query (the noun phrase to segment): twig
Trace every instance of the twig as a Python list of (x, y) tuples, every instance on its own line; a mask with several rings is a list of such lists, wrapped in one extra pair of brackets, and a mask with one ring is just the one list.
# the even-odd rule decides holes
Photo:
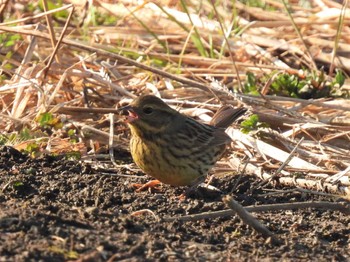
[(114, 155), (113, 144), (114, 146), (114, 114), (112, 113), (110, 113), (109, 116), (110, 125), (109, 140), (108, 144), (109, 148), (109, 153), (110, 159), (113, 165), (116, 166), (118, 165), (115, 160)]
[(253, 188), (250, 190), (254, 190), (263, 186), (270, 182), (271, 180), (275, 179), (284, 168), (285, 166), (289, 164), (293, 157), (295, 152), (301, 143), (304, 139), (304, 137), (302, 137), (298, 142), (296, 145), (290, 153), (288, 157), (277, 170), (273, 175), (266, 180), (265, 180), (260, 183), (255, 187), (251, 187)]
[(63, 106), (59, 108), (52, 106), (50, 106), (50, 109), (54, 108), (56, 109), (52, 112), (57, 112), (67, 114), (78, 113), (82, 113), (101, 114), (107, 114), (112, 113), (116, 114), (120, 113), (120, 110), (119, 109), (111, 108), (95, 108), (77, 107)]
[(325, 193), (312, 190), (302, 189), (304, 188), (292, 188), (294, 189), (282, 190), (269, 190), (265, 189), (265, 191), (270, 191), (272, 192), (258, 195), (261, 197), (277, 195), (282, 194), (286, 194), (296, 192), (307, 194), (311, 194), (315, 195), (326, 196), (332, 198), (339, 198), (339, 195)]
[(340, 179), (340, 178), (344, 176), (348, 173), (350, 172), (350, 167), (349, 165), (346, 169), (341, 171), (334, 175), (327, 178), (326, 181), (327, 182), (329, 182), (333, 184), (337, 183)]
[(3, 0), (2, 2), (1, 0), (0, 11), (0, 19), (3, 20), (4, 12), (5, 11), (7, 6), (9, 5), (7, 4), (11, 1), (9, 0)]
[(156, 221), (159, 221), (160, 219), (152, 210), (148, 209), (141, 209), (143, 210), (139, 210), (134, 212), (129, 215), (134, 216), (138, 216), (143, 214), (147, 214), (147, 213), (152, 215)]
[(287, 4), (285, 0), (282, 1), (282, 2), (289, 17), (291, 21), (292, 26), (293, 26), (295, 31), (299, 37), (301, 41), (304, 46), (305, 50), (309, 57), (309, 61), (311, 64), (313, 70), (317, 70), (317, 67), (314, 60), (310, 50), (305, 41), (304, 38), (296, 24)]
[(336, 33), (336, 37), (334, 43), (334, 45), (331, 56), (331, 61), (329, 69), (329, 75), (332, 75), (335, 68), (335, 59), (336, 59), (339, 47), (340, 37), (343, 30), (342, 30), (344, 26), (344, 22), (348, 5), (348, 0), (345, 0), (342, 6), (341, 11), (338, 22), (338, 25)]
[[(47, 26), (49, 33), (51, 36), (51, 43), (52, 47), (56, 49), (55, 46), (56, 46), (57, 42), (57, 40), (54, 31), (52, 22), (52, 18), (51, 14), (48, 14), (47, 11), (49, 10), (47, 2), (47, 0), (43, 0), (42, 2), (44, 10), (46, 14), (45, 16), (46, 20), (48, 26)], [(58, 56), (56, 56), (56, 60), (59, 64), (60, 62), (60, 61)], [(53, 53), (51, 57), (51, 58), (55, 56), (53, 54), (56, 54), (56, 50)], [(70, 19), (68, 19), (66, 24), (69, 23)], [(47, 63), (50, 64), (51, 64), (51, 62)], [(73, 8), (74, 10), (74, 6), (72, 6)], [(65, 30), (64, 31), (65, 33)]]
[[(272, 103), (271, 102), (268, 97), (263, 94), (260, 91), (259, 93), (260, 97), (263, 99), (262, 104), (265, 108), (270, 108), (277, 111), (277, 112), (281, 112), (285, 114), (290, 117), (298, 119), (298, 121), (303, 121), (301, 120), (308, 121), (314, 121), (309, 119), (308, 119), (300, 114), (289, 109)], [(238, 95), (239, 97), (239, 94)]]
[(277, 237), (262, 224), (254, 217), (242, 206), (230, 196), (224, 196), (223, 201), (226, 205), (230, 207), (232, 211), (238, 215), (242, 220), (242, 221), (250, 226), (259, 233), (261, 233), (264, 238), (271, 238), (273, 243), (277, 243), (280, 242)]
[(241, 179), (245, 173), (246, 168), (248, 164), (248, 160), (247, 162), (245, 162), (244, 166), (242, 170), (243, 171), (239, 171), (240, 174), (239, 175), (235, 182), (235, 183), (232, 188), (230, 192), (231, 193), (235, 192)]
[[(109, 140), (110, 138), (109, 133), (103, 131), (88, 125), (82, 125), (81, 128), (82, 136), (85, 138), (95, 140), (107, 145), (109, 144)], [(120, 139), (118, 136), (114, 135), (113, 138), (114, 141), (120, 141)]]
[(52, 10), (41, 13), (31, 16), (27, 16), (27, 17), (15, 20), (12, 20), (7, 22), (1, 23), (1, 26), (3, 26), (15, 24), (25, 24), (25, 22), (35, 20), (44, 16), (58, 12), (60, 12), (67, 9), (71, 8), (73, 5), (74, 4), (69, 4)]
[(54, 58), (56, 57), (57, 62), (59, 63), (60, 61), (58, 56), (56, 56), (58, 49), (62, 41), (69, 24), (75, 9), (73, 5), (66, 22), (64, 27), (58, 40), (57, 42), (52, 31), (52, 26), (49, 18), (46, 16), (50, 30), (49, 30), (51, 38), (50, 36), (50, 38), (52, 45), (56, 45), (54, 47), (54, 49), (49, 60), (47, 64), (43, 70), (43, 79), (44, 81), (46, 77), (49, 69), (50, 68)]
[(237, 65), (236, 65), (234, 57), (230, 43), (227, 36), (228, 32), (224, 29), (223, 24), (223, 23), (221, 20), (217, 10), (215, 1), (214, 0), (210, 0), (211, 4), (214, 11), (214, 13), (221, 29), (223, 33), (223, 37), (228, 49), (228, 50), (231, 60), (233, 67), (237, 76), (237, 81), (239, 90), (243, 90), (241, 80), (239, 75), (239, 71)]
[[(342, 212), (346, 215), (350, 215), (350, 207), (349, 203), (335, 203), (323, 201), (316, 202), (306, 202), (284, 203), (267, 205), (253, 206), (248, 206), (244, 208), (248, 212), (258, 212), (279, 211), (284, 210), (305, 209), (310, 208), (321, 209), (325, 209), (329, 210)], [(201, 213), (199, 214), (190, 215), (175, 217), (164, 217), (162, 221), (169, 222), (177, 220), (182, 221), (195, 221), (203, 219), (212, 219), (220, 217), (224, 217), (231, 216), (236, 214), (236, 212), (230, 209), (226, 210)]]

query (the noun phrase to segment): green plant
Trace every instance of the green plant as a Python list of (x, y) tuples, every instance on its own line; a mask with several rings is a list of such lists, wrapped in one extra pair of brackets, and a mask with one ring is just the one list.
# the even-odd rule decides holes
[(25, 149), (23, 150), (30, 155), (30, 156), (35, 157), (38, 152), (39, 152), (40, 148), (40, 146), (38, 142), (34, 142), (32, 141), (27, 144)]
[(246, 76), (246, 80), (243, 84), (243, 93), (251, 95), (259, 95), (260, 87), (271, 81), (267, 95), (273, 95), (306, 99), (314, 99), (328, 97), (349, 97), (349, 93), (341, 88), (345, 82), (345, 76), (341, 70), (336, 70), (336, 74), (333, 79), (326, 75), (323, 70), (318, 71), (300, 70), (298, 73), (284, 72), (279, 73), (274, 71), (267, 75), (260, 77), (251, 72), (247, 72)]
[(75, 260), (79, 258), (79, 254), (75, 251), (71, 250), (69, 250), (56, 246), (52, 246), (48, 248), (48, 250), (54, 253), (63, 255), (66, 260)]
[[(18, 41), (23, 40), (22, 36), (18, 34), (1, 33), (0, 36), (0, 40), (1, 46), (6, 47), (10, 47), (15, 45)], [(11, 57), (7, 52), (6, 57), (6, 58), (10, 58)]]
[(17, 191), (21, 190), (22, 188), (23, 190), (24, 184), (24, 183), (20, 181), (14, 181), (12, 184), (13, 188)]
[(77, 151), (73, 151), (65, 153), (65, 158), (69, 160), (80, 160), (81, 158), (81, 152)]
[(258, 80), (254, 73), (250, 72), (247, 72), (246, 74), (247, 78), (245, 83), (243, 85), (243, 91), (245, 94), (254, 95), (259, 95), (258, 86)]
[(261, 0), (239, 0), (239, 1), (248, 6), (253, 7), (257, 7), (267, 11), (273, 11), (277, 9), (274, 6), (270, 5), (265, 1)]
[(38, 116), (37, 120), (40, 126), (44, 128), (53, 128), (57, 130), (58, 129), (62, 127), (62, 124), (60, 120), (52, 115), (51, 113), (43, 113)]
[(247, 119), (245, 120), (241, 123), (242, 132), (246, 134), (252, 131), (255, 131), (259, 129), (260, 128), (264, 128), (269, 126), (265, 123), (259, 121), (259, 119), (258, 115), (254, 114)]
[(271, 89), (271, 94), (283, 96), (288, 96), (297, 98), (308, 99), (314, 99), (326, 97), (345, 97), (349, 95), (344, 92), (342, 92), (340, 88), (345, 83), (345, 78), (342, 72), (338, 69), (334, 79), (329, 78), (324, 72), (323, 69), (319, 71), (305, 71), (301, 74), (294, 74), (286, 73), (280, 74), (275, 78), (270, 87)]
[(26, 141), (34, 138), (34, 135), (32, 131), (26, 127), (24, 127), (19, 133), (15, 132), (7, 134), (1, 134), (0, 137), (0, 145), (4, 145), (7, 144), (12, 145), (22, 141)]

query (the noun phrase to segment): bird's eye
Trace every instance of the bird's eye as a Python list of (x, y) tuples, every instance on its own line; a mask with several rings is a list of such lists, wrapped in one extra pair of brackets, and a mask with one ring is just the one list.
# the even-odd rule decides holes
[(148, 115), (152, 113), (153, 112), (153, 108), (148, 106), (147, 106), (143, 108), (143, 112)]

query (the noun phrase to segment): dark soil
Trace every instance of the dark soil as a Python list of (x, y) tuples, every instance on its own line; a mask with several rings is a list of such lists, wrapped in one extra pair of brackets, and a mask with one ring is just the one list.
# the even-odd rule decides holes
[[(185, 189), (163, 185), (158, 192), (145, 192), (137, 193), (129, 184), (145, 182), (150, 178), (143, 176), (136, 178), (123, 175), (135, 175), (124, 169), (120, 169), (117, 174), (103, 174), (81, 163), (67, 160), (63, 157), (46, 156), (39, 159), (32, 159), (9, 147), (2, 147), (0, 151), (0, 261), (63, 261), (79, 259), (83, 261), (158, 261), (262, 261), (310, 261), (350, 261), (350, 218), (339, 212), (326, 210), (305, 210), (270, 212), (253, 214), (281, 240), (280, 244), (273, 244), (256, 233), (236, 216), (187, 222), (163, 222), (162, 218), (226, 209), (219, 193), (209, 193), (200, 189), (181, 202), (178, 198)], [(323, 200), (336, 201), (325, 197), (296, 193), (268, 196), (264, 196), (265, 190), (258, 190), (248, 194), (249, 189), (257, 182), (256, 178), (247, 176), (243, 178), (234, 194), (230, 194), (244, 206), (274, 203), (288, 203), (300, 201)], [(229, 176), (221, 179), (214, 179), (212, 184), (229, 195), (237, 177)], [(138, 212), (146, 209), (152, 211), (154, 215), (149, 212)], [(132, 160), (126, 156), (127, 162)]]

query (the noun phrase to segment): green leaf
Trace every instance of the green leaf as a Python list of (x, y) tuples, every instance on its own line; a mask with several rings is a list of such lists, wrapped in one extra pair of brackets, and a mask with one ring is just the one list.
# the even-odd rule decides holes
[(20, 190), (24, 185), (24, 183), (20, 181), (14, 181), (12, 185), (15, 190)]
[(258, 115), (254, 114), (252, 115), (241, 123), (242, 131), (242, 132), (246, 134), (252, 131), (257, 130), (260, 128), (268, 127), (268, 124), (263, 122), (260, 122), (259, 119)]
[(80, 160), (81, 158), (81, 153), (78, 151), (72, 151), (65, 154), (66, 159), (71, 160)]
[(58, 129), (62, 127), (62, 124), (59, 119), (53, 116), (52, 113), (49, 113), (45, 112), (47, 113), (42, 113), (37, 119), (38, 122), (40, 126), (45, 128), (52, 127), (56, 129)]
[(251, 131), (256, 129), (257, 125), (259, 120), (258, 115), (254, 114), (252, 115), (241, 123), (241, 125), (243, 133), (249, 133)]
[(259, 95), (257, 84), (257, 80), (255, 74), (251, 72), (247, 72), (246, 74), (247, 78), (245, 83), (244, 84), (244, 92), (245, 94), (256, 95), (256, 96)]
[(53, 118), (52, 114), (50, 113), (44, 113), (42, 114), (38, 117), (38, 121), (39, 125), (43, 127), (48, 126), (49, 126)]
[(335, 82), (340, 85), (339, 86), (339, 87), (343, 86), (345, 82), (345, 77), (341, 70), (336, 70)]
[(31, 154), (32, 153), (34, 153), (38, 151), (39, 149), (39, 145), (37, 143), (31, 142), (33, 143), (28, 143), (25, 150), (26, 151)]
[(26, 141), (33, 138), (34, 136), (32, 135), (30, 130), (26, 127), (25, 127), (20, 131), (19, 136), (20, 140), (25, 141)]

